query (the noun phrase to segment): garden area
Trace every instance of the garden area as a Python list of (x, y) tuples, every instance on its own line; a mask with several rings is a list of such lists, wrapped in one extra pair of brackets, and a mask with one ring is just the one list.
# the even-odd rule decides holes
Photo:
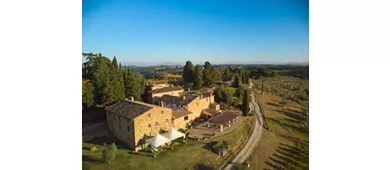
[[(260, 90), (256, 90), (256, 97), (260, 100), (263, 114), (264, 114), (264, 125), (270, 130), (264, 130), (259, 144), (251, 156), (248, 161), (251, 163), (250, 169), (256, 170), (261, 169), (308, 169), (309, 163), (309, 125), (308, 102), (308, 93), (305, 92), (308, 87), (308, 80), (296, 78), (279, 76), (266, 81), (265, 91), (262, 96)], [(305, 97), (300, 97), (301, 95)]]
[[(83, 169), (100, 170), (142, 169), (154, 169), (158, 170), (185, 169), (217, 169), (222, 164), (227, 162), (226, 160), (232, 156), (231, 152), (236, 152), (243, 143), (249, 138), (251, 126), (254, 122), (254, 117), (242, 117), (242, 123), (233, 131), (224, 135), (216, 137), (208, 141), (186, 140), (187, 142), (183, 144), (182, 139), (177, 139), (174, 149), (170, 149), (166, 148), (155, 157), (154, 154), (148, 151), (144, 151), (134, 152), (127, 149), (119, 144), (114, 159), (109, 163), (105, 162), (101, 152), (107, 148), (95, 142), (91, 143), (83, 142), (82, 158), (83, 158), (82, 164)], [(223, 156), (215, 151), (227, 146), (228, 148), (227, 155)], [(214, 145), (219, 142), (219, 147)]]

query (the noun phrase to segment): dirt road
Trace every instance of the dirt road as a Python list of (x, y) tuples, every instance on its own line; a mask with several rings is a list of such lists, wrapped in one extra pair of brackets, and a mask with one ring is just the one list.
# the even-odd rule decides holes
[(227, 165), (224, 169), (225, 170), (230, 170), (233, 166), (234, 164), (238, 164), (243, 163), (247, 160), (259, 142), (261, 138), (263, 129), (262, 122), (263, 122), (262, 117), (260, 110), (260, 108), (256, 101), (254, 94), (252, 94), (251, 97), (251, 110), (255, 109), (257, 121), (255, 122), (255, 127), (248, 141), (244, 147), (237, 155), (232, 161), (232, 162)]

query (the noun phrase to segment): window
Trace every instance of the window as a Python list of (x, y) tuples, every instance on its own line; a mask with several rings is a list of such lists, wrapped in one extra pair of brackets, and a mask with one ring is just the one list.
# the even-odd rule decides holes
[(121, 118), (122, 117), (118, 116), (118, 119), (121, 120)]
[(168, 123), (170, 121), (167, 119), (165, 119), (166, 123)]
[(185, 121), (188, 120), (188, 116), (185, 116), (184, 119)]
[(208, 98), (206, 98), (206, 103), (208, 100)]
[(148, 117), (150, 117), (150, 113), (149, 112)]
[(128, 131), (129, 133), (130, 131), (130, 126), (127, 127)]
[(165, 113), (164, 112), (164, 110), (161, 110), (161, 114)]
[(151, 128), (151, 124), (148, 124), (148, 127)]
[(119, 125), (119, 129), (121, 129), (121, 125)]
[(155, 126), (158, 126), (158, 122), (155, 122)]
[(199, 103), (197, 103), (197, 106), (199, 106)]

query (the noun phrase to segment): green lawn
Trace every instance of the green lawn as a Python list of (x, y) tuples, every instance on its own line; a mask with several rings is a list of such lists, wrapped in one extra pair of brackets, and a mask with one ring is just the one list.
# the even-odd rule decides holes
[[(84, 143), (82, 147), (91, 147), (96, 146), (99, 151), (94, 152), (84, 149), (82, 150), (83, 159), (82, 163), (83, 169), (100, 170), (125, 170), (134, 169), (147, 170), (151, 169), (156, 170), (160, 170), (185, 169), (186, 165), (190, 169), (215, 169), (221, 165), (224, 161), (222, 158), (218, 158), (218, 155), (210, 151), (206, 148), (207, 142), (203, 143), (198, 141), (194, 141), (188, 140), (188, 144), (180, 144), (173, 149), (175, 150), (167, 150), (161, 153), (155, 158), (148, 156), (137, 155), (126, 149), (119, 149), (116, 158), (111, 164), (103, 163), (101, 160), (101, 146), (88, 143)], [(253, 123), (253, 117), (247, 117), (242, 119), (244, 121), (232, 132), (216, 138), (212, 139), (212, 141), (225, 140), (234, 147), (237, 148), (249, 137), (251, 124)]]
[[(308, 146), (309, 134), (303, 126), (303, 122), (308, 121), (308, 117), (306, 120), (299, 114), (300, 110), (300, 106), (296, 103), (289, 101), (284, 110), (282, 106), (278, 104), (281, 97), (267, 93), (262, 95), (257, 94), (264, 108), (264, 115), (271, 130), (272, 131), (263, 130), (262, 138), (252, 155), (250, 156), (249, 161), (251, 164), (251, 169), (255, 170), (264, 169), (291, 169), (291, 165), (285, 165), (283, 161), (288, 160), (293, 163), (295, 160), (291, 161), (286, 155), (290, 156), (288, 152), (284, 152), (284, 147), (294, 146), (295, 143), (301, 143)], [(299, 169), (306, 169), (304, 164)]]

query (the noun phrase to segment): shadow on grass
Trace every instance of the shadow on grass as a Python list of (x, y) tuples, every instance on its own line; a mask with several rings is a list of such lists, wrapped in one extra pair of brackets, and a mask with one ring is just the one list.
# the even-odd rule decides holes
[(309, 129), (303, 126), (296, 126), (291, 124), (291, 120), (289, 124), (287, 120), (288, 119), (284, 119), (280, 120), (272, 118), (268, 118), (268, 120), (283, 127), (288, 128), (304, 133), (308, 134), (309, 133)]
[[(277, 170), (286, 169), (282, 167), (274, 164), (268, 161), (265, 161), (265, 165), (266, 164)], [(265, 170), (265, 169), (266, 168), (262, 169)]]
[(297, 143), (293, 146), (281, 143), (280, 142), (277, 148), (275, 153), (268, 157), (270, 159), (265, 162), (265, 163), (275, 169), (302, 169), (304, 170), (309, 169), (309, 159), (308, 146), (304, 146)]
[(307, 117), (301, 115), (300, 113), (294, 112), (285, 111), (284, 114), (285, 115), (291, 118), (295, 119), (299, 121), (302, 121), (307, 119)]
[(89, 143), (97, 145), (104, 146), (104, 144), (105, 142), (108, 146), (108, 144), (115, 143), (118, 149), (131, 149), (128, 146), (121, 141), (116, 138), (113, 136), (109, 134), (109, 135), (102, 137), (96, 137), (92, 139), (85, 142), (85, 143)]
[(85, 161), (95, 163), (104, 163), (100, 158), (94, 157), (83, 155), (82, 156), (82, 161)]
[(154, 155), (154, 154), (148, 151), (142, 150), (141, 150), (137, 152), (129, 151), (128, 153), (130, 154), (142, 156), (148, 157), (152, 157), (153, 159)]
[(216, 170), (216, 169), (208, 165), (204, 164), (196, 164), (194, 167), (195, 170)]
[(212, 141), (208, 143), (206, 143), (203, 147), (204, 149), (209, 150), (211, 151), (214, 145), (218, 143), (217, 141)]
[(286, 139), (293, 141), (294, 143), (298, 143), (305, 146), (309, 146), (309, 141), (303, 140), (300, 139), (295, 137), (284, 135), (278, 135)]
[(84, 109), (82, 112), (82, 120), (83, 124), (89, 124), (99, 122), (107, 120), (106, 119), (105, 111), (103, 107), (94, 107), (92, 108)]
[(267, 105), (278, 107), (283, 107), (281, 105), (269, 102), (266, 102)]

